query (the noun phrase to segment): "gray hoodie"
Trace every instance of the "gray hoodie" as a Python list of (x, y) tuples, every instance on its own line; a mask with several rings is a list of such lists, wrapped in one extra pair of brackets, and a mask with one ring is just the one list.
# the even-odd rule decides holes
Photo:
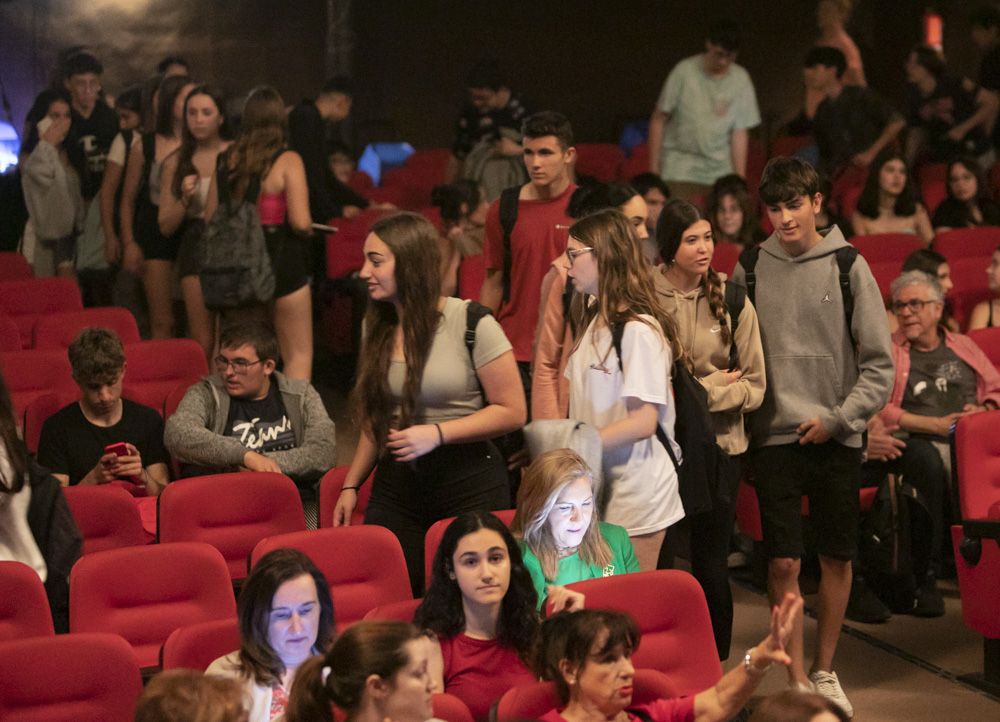
[[(831, 227), (816, 246), (799, 256), (788, 255), (774, 234), (762, 243), (756, 269), (756, 306), (766, 363), (767, 388), (762, 407), (749, 418), (753, 446), (779, 445), (798, 441), (797, 427), (804, 421), (818, 416), (834, 440), (858, 449), (868, 419), (885, 406), (895, 377), (890, 338), (882, 297), (865, 259), (858, 255), (849, 274), (854, 302), (851, 331), (857, 344), (856, 350), (847, 329), (835, 250), (848, 245), (838, 227)], [(746, 287), (745, 270), (738, 263), (732, 281)]]
[[(165, 428), (165, 444), (172, 455), (180, 461), (221, 471), (239, 467), (247, 450), (237, 438), (223, 435), (229, 412), (230, 399), (218, 375), (212, 375), (204, 378), (188, 389), (174, 414), (167, 420)], [(294, 432), (297, 448), (267, 453), (285, 474), (297, 480), (315, 480), (335, 465), (335, 428), (317, 391), (308, 381), (288, 379), (275, 370), (270, 380), (276, 383)]]

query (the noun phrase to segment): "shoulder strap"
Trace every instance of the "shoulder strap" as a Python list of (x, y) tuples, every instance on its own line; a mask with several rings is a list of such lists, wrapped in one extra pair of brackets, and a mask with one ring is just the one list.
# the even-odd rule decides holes
[(740, 317), (744, 308), (747, 294), (743, 288), (727, 281), (724, 290), (725, 305), (730, 317), (730, 331), (731, 335), (729, 357), (729, 371), (739, 367), (739, 355), (736, 340), (736, 334)]
[(849, 245), (837, 249), (835, 253), (839, 272), (839, 282), (847, 329), (853, 343), (856, 343), (853, 333), (852, 324), (854, 305), (854, 299), (850, 279), (850, 272), (859, 252), (855, 246)]
[(500, 196), (499, 205), (499, 218), (503, 235), (503, 289), (502, 302), (509, 301), (511, 289), (512, 256), (511, 243), (512, 232), (516, 223), (518, 214), (520, 186), (515, 186), (503, 190)]
[(477, 382), (484, 404), (487, 403), (486, 395), (475, 371), (476, 368), (474, 355), (476, 336), (476, 329), (479, 323), (484, 317), (492, 314), (489, 308), (475, 301), (470, 300), (467, 305), (466, 314), (466, 328), (464, 338), (465, 343), (469, 357), (471, 366), (476, 376)]
[(637, 718), (643, 722), (654, 722), (653, 718), (646, 710), (639, 708), (627, 708), (626, 711), (629, 714)]
[[(243, 198), (244, 202), (255, 204), (260, 193), (263, 174), (257, 174), (252, 177), (249, 182)], [(271, 169), (278, 158), (289, 149), (286, 147), (282, 147), (273, 154), (269, 160), (267, 168)]]
[(759, 243), (746, 248), (740, 255), (739, 260), (739, 264), (745, 270), (746, 294), (752, 304), (756, 305), (755, 295), (756, 279), (755, 270), (759, 256), (760, 250)]
[[(620, 321), (613, 323), (611, 329), (612, 335), (612, 344), (617, 355), (619, 368), (623, 374), (622, 342), (625, 324)], [(656, 422), (656, 437), (665, 448), (672, 463), (676, 471), (680, 471), (680, 465), (670, 442), (658, 421)]]
[(227, 208), (230, 204), (231, 196), (229, 184), (228, 152), (224, 151), (217, 156), (216, 165), (216, 181), (218, 196), (218, 206)]

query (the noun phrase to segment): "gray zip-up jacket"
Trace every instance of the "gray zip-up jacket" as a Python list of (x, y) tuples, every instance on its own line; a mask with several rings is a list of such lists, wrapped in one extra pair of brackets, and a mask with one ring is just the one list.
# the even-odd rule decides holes
[[(766, 364), (766, 392), (760, 410), (750, 415), (751, 443), (754, 447), (791, 443), (798, 440), (797, 426), (814, 417), (819, 417), (833, 439), (847, 446), (858, 448), (868, 420), (886, 404), (894, 381), (894, 367), (887, 321), (879, 289), (864, 258), (858, 255), (849, 275), (854, 301), (851, 329), (857, 344), (856, 350), (847, 329), (835, 251), (848, 244), (837, 226), (823, 232), (823, 239), (813, 248), (797, 257), (787, 254), (774, 234), (762, 243), (756, 269), (755, 300)], [(745, 271), (738, 263), (732, 281), (746, 287)]]
[[(225, 470), (241, 466), (247, 449), (236, 438), (223, 435), (231, 400), (220, 378), (213, 375), (204, 378), (188, 389), (174, 414), (167, 420), (165, 428), (165, 443), (171, 454), (181, 462)], [(288, 379), (275, 370), (270, 381), (276, 383), (295, 435), (296, 448), (265, 454), (278, 464), (283, 473), (298, 480), (315, 480), (335, 465), (336, 436), (334, 423), (330, 418), (318, 393), (308, 381)]]

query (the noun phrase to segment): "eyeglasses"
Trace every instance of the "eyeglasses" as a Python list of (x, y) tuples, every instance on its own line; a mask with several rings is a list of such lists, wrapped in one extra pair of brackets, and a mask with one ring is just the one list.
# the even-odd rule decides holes
[(896, 301), (891, 304), (891, 308), (894, 313), (898, 315), (902, 313), (904, 309), (908, 309), (910, 312), (915, 314), (920, 312), (926, 305), (940, 302), (936, 300), (926, 300), (912, 299), (906, 302)]
[(243, 358), (231, 360), (224, 356), (220, 355), (214, 358), (214, 364), (218, 372), (223, 373), (231, 366), (236, 374), (242, 375), (247, 373), (249, 368), (257, 364), (262, 363), (263, 360), (259, 359), (255, 361), (249, 362)]
[(570, 265), (572, 265), (577, 257), (586, 253), (594, 251), (592, 247), (584, 247), (579, 249), (571, 249), (567, 248), (566, 253), (568, 260)]

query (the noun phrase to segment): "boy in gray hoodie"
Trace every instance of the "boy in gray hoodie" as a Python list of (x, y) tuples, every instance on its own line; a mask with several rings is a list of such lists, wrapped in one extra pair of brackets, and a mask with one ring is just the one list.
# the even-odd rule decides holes
[(749, 460), (760, 505), (765, 549), (769, 559), (769, 591), (773, 604), (788, 592), (797, 594), (802, 542), (801, 496), (807, 496), (821, 567), (816, 658), (808, 676), (805, 671), (801, 617), (788, 650), (793, 662), (789, 669), (791, 686), (813, 689), (837, 702), (850, 716), (854, 713), (831, 667), (851, 587), (852, 564), (857, 542), (862, 436), (868, 419), (885, 406), (894, 376), (889, 332), (880, 292), (865, 260), (851, 251), (838, 227), (818, 232), (815, 219), (822, 202), (816, 170), (798, 158), (776, 158), (767, 163), (759, 189), (775, 232), (757, 248), (743, 254), (732, 281), (747, 288), (758, 314), (766, 364), (767, 390), (761, 408), (749, 418), (752, 438)]

